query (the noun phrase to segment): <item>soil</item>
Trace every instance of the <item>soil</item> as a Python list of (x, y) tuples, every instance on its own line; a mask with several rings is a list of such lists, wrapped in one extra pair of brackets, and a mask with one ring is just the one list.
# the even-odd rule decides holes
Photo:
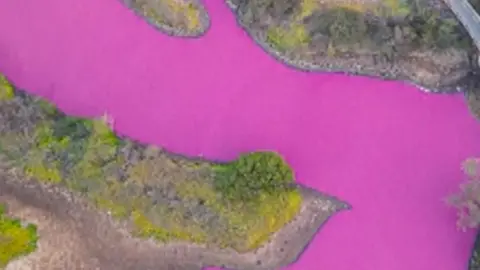
[(158, 256), (160, 249), (155, 249), (151, 243), (141, 244), (124, 232), (120, 226), (114, 224), (107, 215), (97, 212), (83, 200), (66, 191), (53, 186), (40, 185), (36, 182), (20, 180), (14, 171), (7, 172), (1, 171), (0, 176), (0, 203), (7, 203), (8, 214), (37, 225), (39, 236), (38, 248), (36, 252), (23, 258), (10, 263), (6, 269), (11, 270), (50, 269), (54, 270), (75, 269), (126, 269), (166, 269), (200, 269), (200, 266), (166, 256)]
[(254, 252), (239, 254), (231, 250), (223, 250), (186, 243), (159, 244), (149, 240), (135, 238), (130, 235), (131, 224), (116, 221), (107, 214), (97, 210), (83, 198), (57, 186), (45, 185), (23, 178), (14, 170), (0, 172), (0, 203), (7, 204), (7, 214), (37, 225), (40, 238), (37, 251), (9, 264), (6, 270), (63, 269), (89, 269), (147, 270), (200, 269), (204, 266), (221, 266), (233, 269), (274, 269), (285, 266), (295, 261), (320, 227), (336, 210), (330, 198), (310, 189), (303, 188), (304, 202), (301, 211), (295, 219), (272, 237), (269, 243)]

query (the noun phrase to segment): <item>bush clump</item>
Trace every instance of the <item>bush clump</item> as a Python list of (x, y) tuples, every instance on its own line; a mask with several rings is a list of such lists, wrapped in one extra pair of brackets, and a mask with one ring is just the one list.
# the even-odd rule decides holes
[(4, 76), (0, 74), (0, 101), (8, 100), (14, 98), (15, 94), (15, 92), (14, 88), (10, 83)]
[(335, 8), (325, 13), (323, 17), (322, 22), (317, 30), (322, 33), (331, 38), (331, 41), (335, 44), (349, 44), (354, 42), (358, 42), (364, 39), (367, 31), (367, 27), (364, 16), (362, 13), (357, 12), (343, 8)]
[(442, 18), (442, 17), (439, 11), (428, 9), (422, 9), (413, 14), (408, 17), (406, 22), (414, 34), (412, 42), (425, 47), (441, 49), (454, 48), (466, 49), (470, 44), (470, 40), (469, 36), (461, 25), (455, 20), (451, 18)]
[(0, 269), (6, 267), (9, 262), (19, 257), (33, 252), (36, 248), (38, 239), (36, 225), (30, 224), (24, 226), (19, 219), (14, 219), (8, 218), (5, 214), (5, 209), (3, 205), (0, 205)]
[(261, 193), (273, 194), (285, 191), (292, 188), (293, 176), (293, 171), (281, 156), (274, 152), (256, 152), (242, 155), (236, 160), (230, 163), (218, 166), (215, 169), (214, 188), (219, 191), (224, 197), (235, 200), (251, 200), (257, 198)]
[(282, 51), (289, 50), (300, 46), (308, 44), (310, 42), (310, 38), (304, 26), (296, 24), (298, 25), (293, 25), (288, 29), (284, 29), (280, 27), (274, 28), (269, 29), (267, 33), (267, 41), (271, 44), (276, 48)]

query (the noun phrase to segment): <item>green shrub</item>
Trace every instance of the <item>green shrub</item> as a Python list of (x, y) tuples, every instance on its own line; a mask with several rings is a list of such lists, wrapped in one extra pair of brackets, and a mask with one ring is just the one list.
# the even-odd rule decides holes
[(14, 88), (9, 82), (3, 75), (0, 75), (0, 101), (8, 100), (13, 98), (15, 96), (15, 92)]
[(363, 15), (360, 13), (343, 9), (332, 10), (332, 19), (333, 19), (329, 25), (328, 30), (329, 35), (333, 40), (334, 42), (343, 43), (348, 43), (357, 42), (363, 39), (366, 34), (367, 27)]
[(300, 24), (293, 24), (288, 29), (284, 29), (280, 27), (272, 28), (268, 29), (267, 34), (267, 41), (271, 44), (277, 49), (281, 51), (285, 51), (288, 50), (305, 45), (309, 43), (311, 39), (308, 34), (304, 26)]
[(455, 20), (442, 18), (439, 12), (431, 9), (422, 9), (408, 18), (408, 25), (414, 30), (416, 37), (414, 41), (420, 45), (427, 47), (441, 49), (452, 48), (457, 48), (464, 49), (469, 47), (471, 42), (468, 34), (466, 34), (464, 28)]
[(36, 100), (36, 106), (38, 106), (41, 112), (45, 113), (46, 116), (51, 117), (56, 117), (60, 115), (61, 114), (59, 110), (57, 109), (55, 105), (44, 99), (40, 98)]
[(82, 157), (74, 165), (69, 176), (69, 182), (70, 188), (83, 191), (91, 190), (96, 188), (104, 182), (106, 177), (106, 172), (108, 169), (108, 164), (117, 163), (116, 158), (117, 151), (121, 143), (120, 139), (115, 134), (107, 123), (106, 119), (97, 119), (95, 120), (85, 120), (88, 127), (87, 129), (90, 131), (89, 136), (81, 140), (83, 143), (82, 147), (83, 153)]
[(91, 121), (75, 117), (71, 117), (64, 115), (55, 120), (52, 125), (53, 133), (53, 137), (60, 140), (68, 137), (70, 141), (79, 140), (84, 139), (90, 135), (92, 127)]
[(0, 268), (4, 268), (10, 261), (19, 257), (33, 252), (37, 246), (36, 244), (38, 239), (36, 226), (32, 224), (28, 224), (27, 226), (23, 226), (20, 220), (8, 218), (5, 214), (4, 206), (0, 205)]
[(334, 45), (358, 43), (365, 39), (368, 28), (363, 13), (343, 7), (337, 7), (324, 11), (320, 17), (322, 19), (317, 22), (315, 31), (316, 31), (330, 38)]
[(54, 131), (50, 123), (43, 123), (38, 125), (35, 131), (34, 138), (35, 143), (24, 158), (23, 169), (27, 176), (35, 178), (41, 181), (45, 181), (51, 183), (60, 183), (62, 180), (62, 174), (60, 170), (62, 163), (62, 153), (64, 153), (71, 142), (69, 137), (64, 137), (58, 138), (54, 136)]
[(293, 181), (293, 173), (291, 169), (281, 156), (273, 152), (257, 152), (243, 155), (236, 160), (230, 163), (215, 167), (214, 187), (218, 191), (225, 197), (231, 199), (250, 200), (258, 197), (262, 193), (275, 194), (273, 193), (284, 191), (291, 187), (289, 184)]

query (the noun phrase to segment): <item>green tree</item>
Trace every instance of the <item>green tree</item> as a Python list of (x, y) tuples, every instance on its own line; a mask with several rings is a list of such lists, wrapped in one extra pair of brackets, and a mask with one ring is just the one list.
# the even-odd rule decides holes
[(293, 171), (281, 156), (274, 152), (256, 152), (243, 155), (233, 162), (217, 166), (215, 169), (214, 187), (224, 196), (229, 199), (240, 200), (251, 200), (256, 198), (262, 193), (266, 193), (273, 194), (284, 191), (292, 187), (293, 177)]

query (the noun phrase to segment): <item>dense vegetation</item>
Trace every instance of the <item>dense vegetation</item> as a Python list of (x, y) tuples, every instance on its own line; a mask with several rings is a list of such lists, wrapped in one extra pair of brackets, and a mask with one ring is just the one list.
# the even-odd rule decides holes
[(258, 152), (239, 156), (238, 159), (226, 165), (216, 166), (215, 173), (215, 179), (214, 184), (216, 189), (220, 192), (227, 198), (234, 200), (242, 200), (244, 201), (253, 200), (263, 193), (274, 195), (285, 191), (292, 188), (293, 176), (293, 172), (286, 162), (277, 154), (273, 152)]
[(153, 237), (160, 241), (182, 240), (234, 248), (240, 251), (246, 251), (258, 247), (296, 215), (300, 208), (302, 199), (299, 189), (292, 185), (293, 172), (281, 157), (272, 152), (247, 154), (229, 163), (214, 164), (200, 160), (191, 160), (174, 156), (154, 146), (147, 146), (115, 135), (108, 123), (108, 115), (96, 120), (90, 120), (67, 116), (46, 101), (16, 91), (10, 99), (0, 101), (0, 129), (0, 154), (9, 158), (11, 165), (22, 169), (25, 174), (37, 180), (65, 186), (84, 195), (99, 207), (108, 211), (115, 217), (131, 221), (135, 226), (137, 236)]
[(8, 217), (5, 213), (5, 207), (0, 204), (0, 269), (3, 269), (11, 261), (32, 252), (36, 249), (37, 238), (38, 239), (36, 226), (32, 224), (24, 225), (22, 223), (19, 219), (13, 219)]
[[(303, 0), (300, 5), (293, 3), (299, 1), (269, 1), (274, 10), (282, 10), (284, 15), (273, 14), (271, 20), (275, 22), (267, 27), (267, 41), (275, 48), (281, 51), (286, 51), (298, 47), (314, 45), (309, 43), (328, 43), (329, 53), (338, 50), (342, 51), (377, 50), (393, 53), (400, 53), (404, 50), (409, 51), (422, 48), (440, 50), (451, 48), (470, 48), (472, 44), (462, 25), (454, 18), (446, 16), (444, 12), (428, 7), (426, 1), (405, 1), (397, 0), (381, 1), (377, 4), (353, 3), (328, 3), (321, 5), (317, 1)], [(249, 0), (244, 9), (254, 9), (267, 4), (261, 1)], [(264, 11), (264, 18), (269, 16), (268, 12)], [(257, 16), (249, 15), (255, 18), (260, 17), (257, 13)], [(241, 14), (250, 14), (245, 11)], [(251, 27), (255, 26), (253, 20)]]

